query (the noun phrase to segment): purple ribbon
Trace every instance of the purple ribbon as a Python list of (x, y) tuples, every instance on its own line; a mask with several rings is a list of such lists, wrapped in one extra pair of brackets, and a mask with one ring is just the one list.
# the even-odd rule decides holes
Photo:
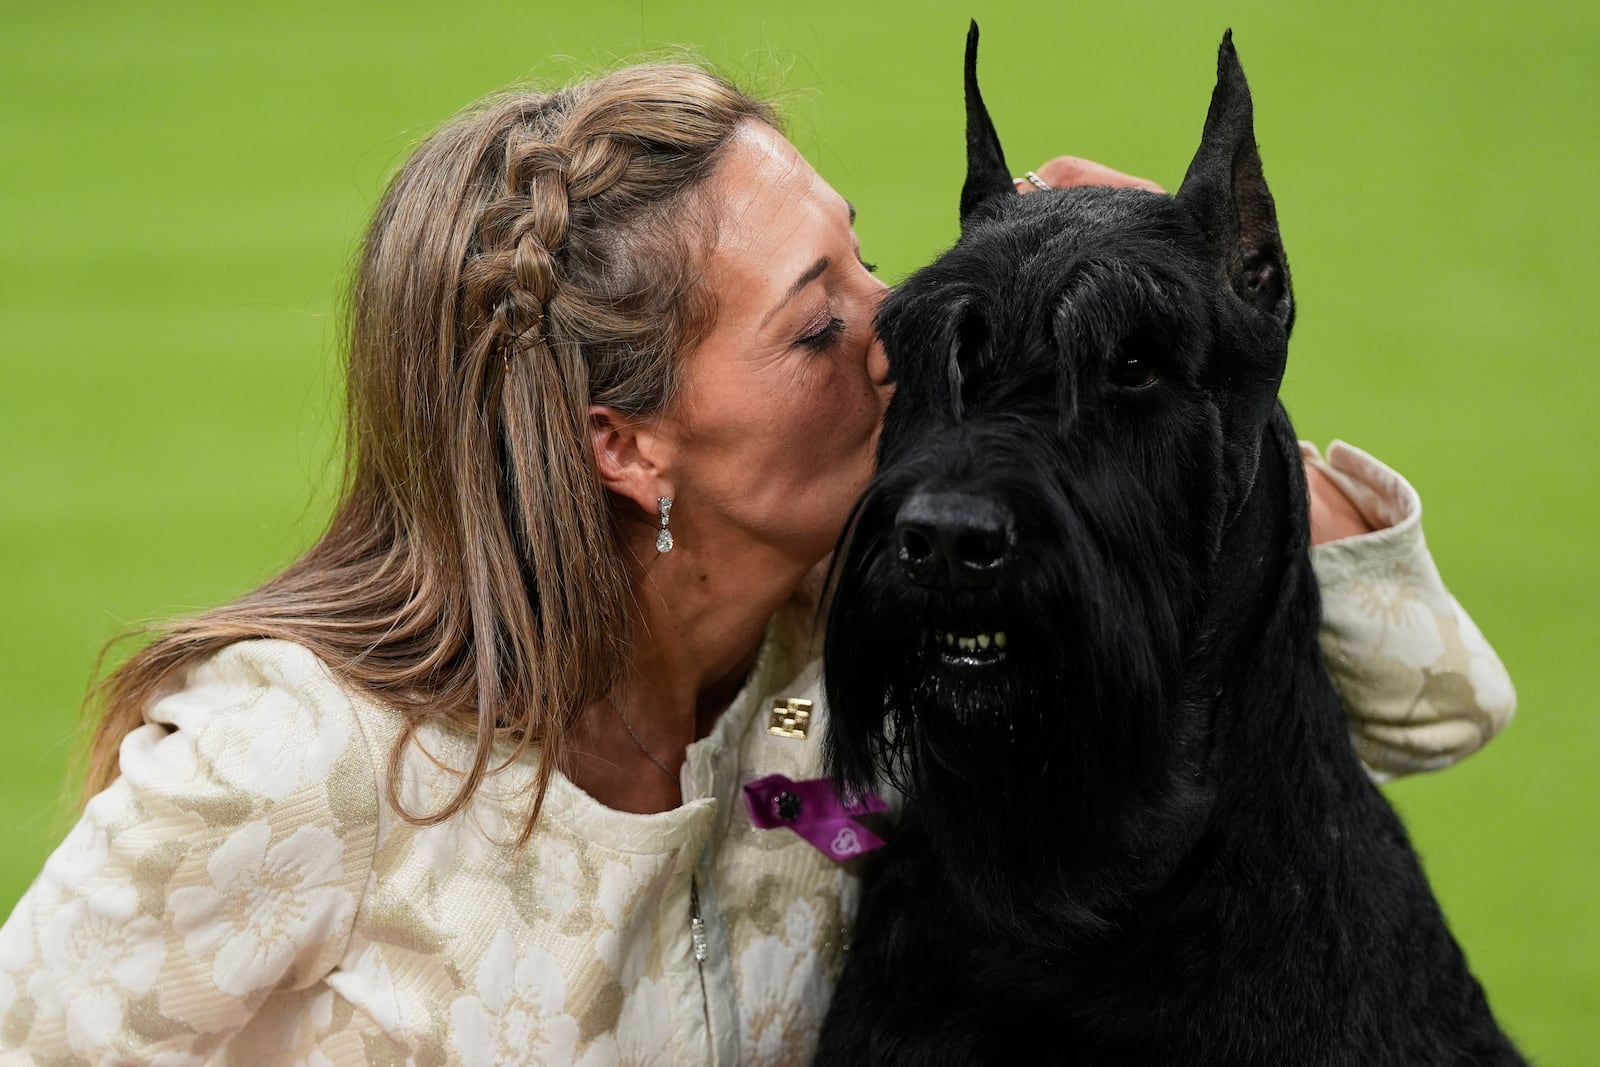
[(841, 798), (828, 778), (793, 781), (780, 773), (747, 783), (743, 788), (752, 823), (762, 829), (788, 827), (833, 860), (844, 860), (881, 847), (886, 842), (851, 816), (887, 811), (888, 804), (875, 793), (869, 792), (859, 798), (848, 800)]

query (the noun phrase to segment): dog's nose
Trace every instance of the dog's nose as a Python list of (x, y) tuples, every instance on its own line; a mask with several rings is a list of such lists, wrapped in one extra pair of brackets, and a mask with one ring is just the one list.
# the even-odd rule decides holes
[(896, 515), (894, 536), (900, 564), (907, 577), (921, 585), (973, 588), (990, 584), (1005, 565), (1014, 536), (1011, 513), (1000, 501), (973, 492), (917, 490), (906, 499)]

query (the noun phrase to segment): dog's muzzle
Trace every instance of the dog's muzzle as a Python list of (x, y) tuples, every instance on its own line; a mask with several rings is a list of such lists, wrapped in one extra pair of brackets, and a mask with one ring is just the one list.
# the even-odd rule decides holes
[(895, 517), (894, 542), (902, 574), (917, 585), (936, 589), (978, 589), (992, 585), (1004, 569), (1015, 545), (1015, 526), (1009, 509), (993, 497), (969, 491), (937, 491), (918, 489), (904, 501)]

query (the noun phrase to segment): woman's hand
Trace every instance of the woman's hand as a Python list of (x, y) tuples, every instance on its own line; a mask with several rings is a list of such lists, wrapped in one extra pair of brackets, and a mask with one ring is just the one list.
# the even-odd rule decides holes
[[(1165, 190), (1156, 183), (1120, 172), (1090, 160), (1069, 156), (1060, 156), (1040, 165), (1034, 173), (1052, 188), (1065, 188), (1079, 186), (1102, 186), (1139, 189), (1164, 194)], [(1026, 179), (1014, 179), (1017, 190), (1021, 195), (1038, 191), (1036, 186)]]
[(1372, 532), (1374, 527), (1344, 492), (1314, 463), (1306, 463), (1304, 468), (1308, 487), (1311, 542), (1315, 545)]

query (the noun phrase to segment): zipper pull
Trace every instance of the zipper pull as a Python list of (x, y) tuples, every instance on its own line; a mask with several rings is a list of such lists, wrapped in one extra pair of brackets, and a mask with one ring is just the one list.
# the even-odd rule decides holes
[(698, 896), (697, 881), (691, 878), (691, 937), (694, 957), (697, 962), (702, 963), (708, 958), (708, 944), (706, 935), (705, 924), (701, 916)]

